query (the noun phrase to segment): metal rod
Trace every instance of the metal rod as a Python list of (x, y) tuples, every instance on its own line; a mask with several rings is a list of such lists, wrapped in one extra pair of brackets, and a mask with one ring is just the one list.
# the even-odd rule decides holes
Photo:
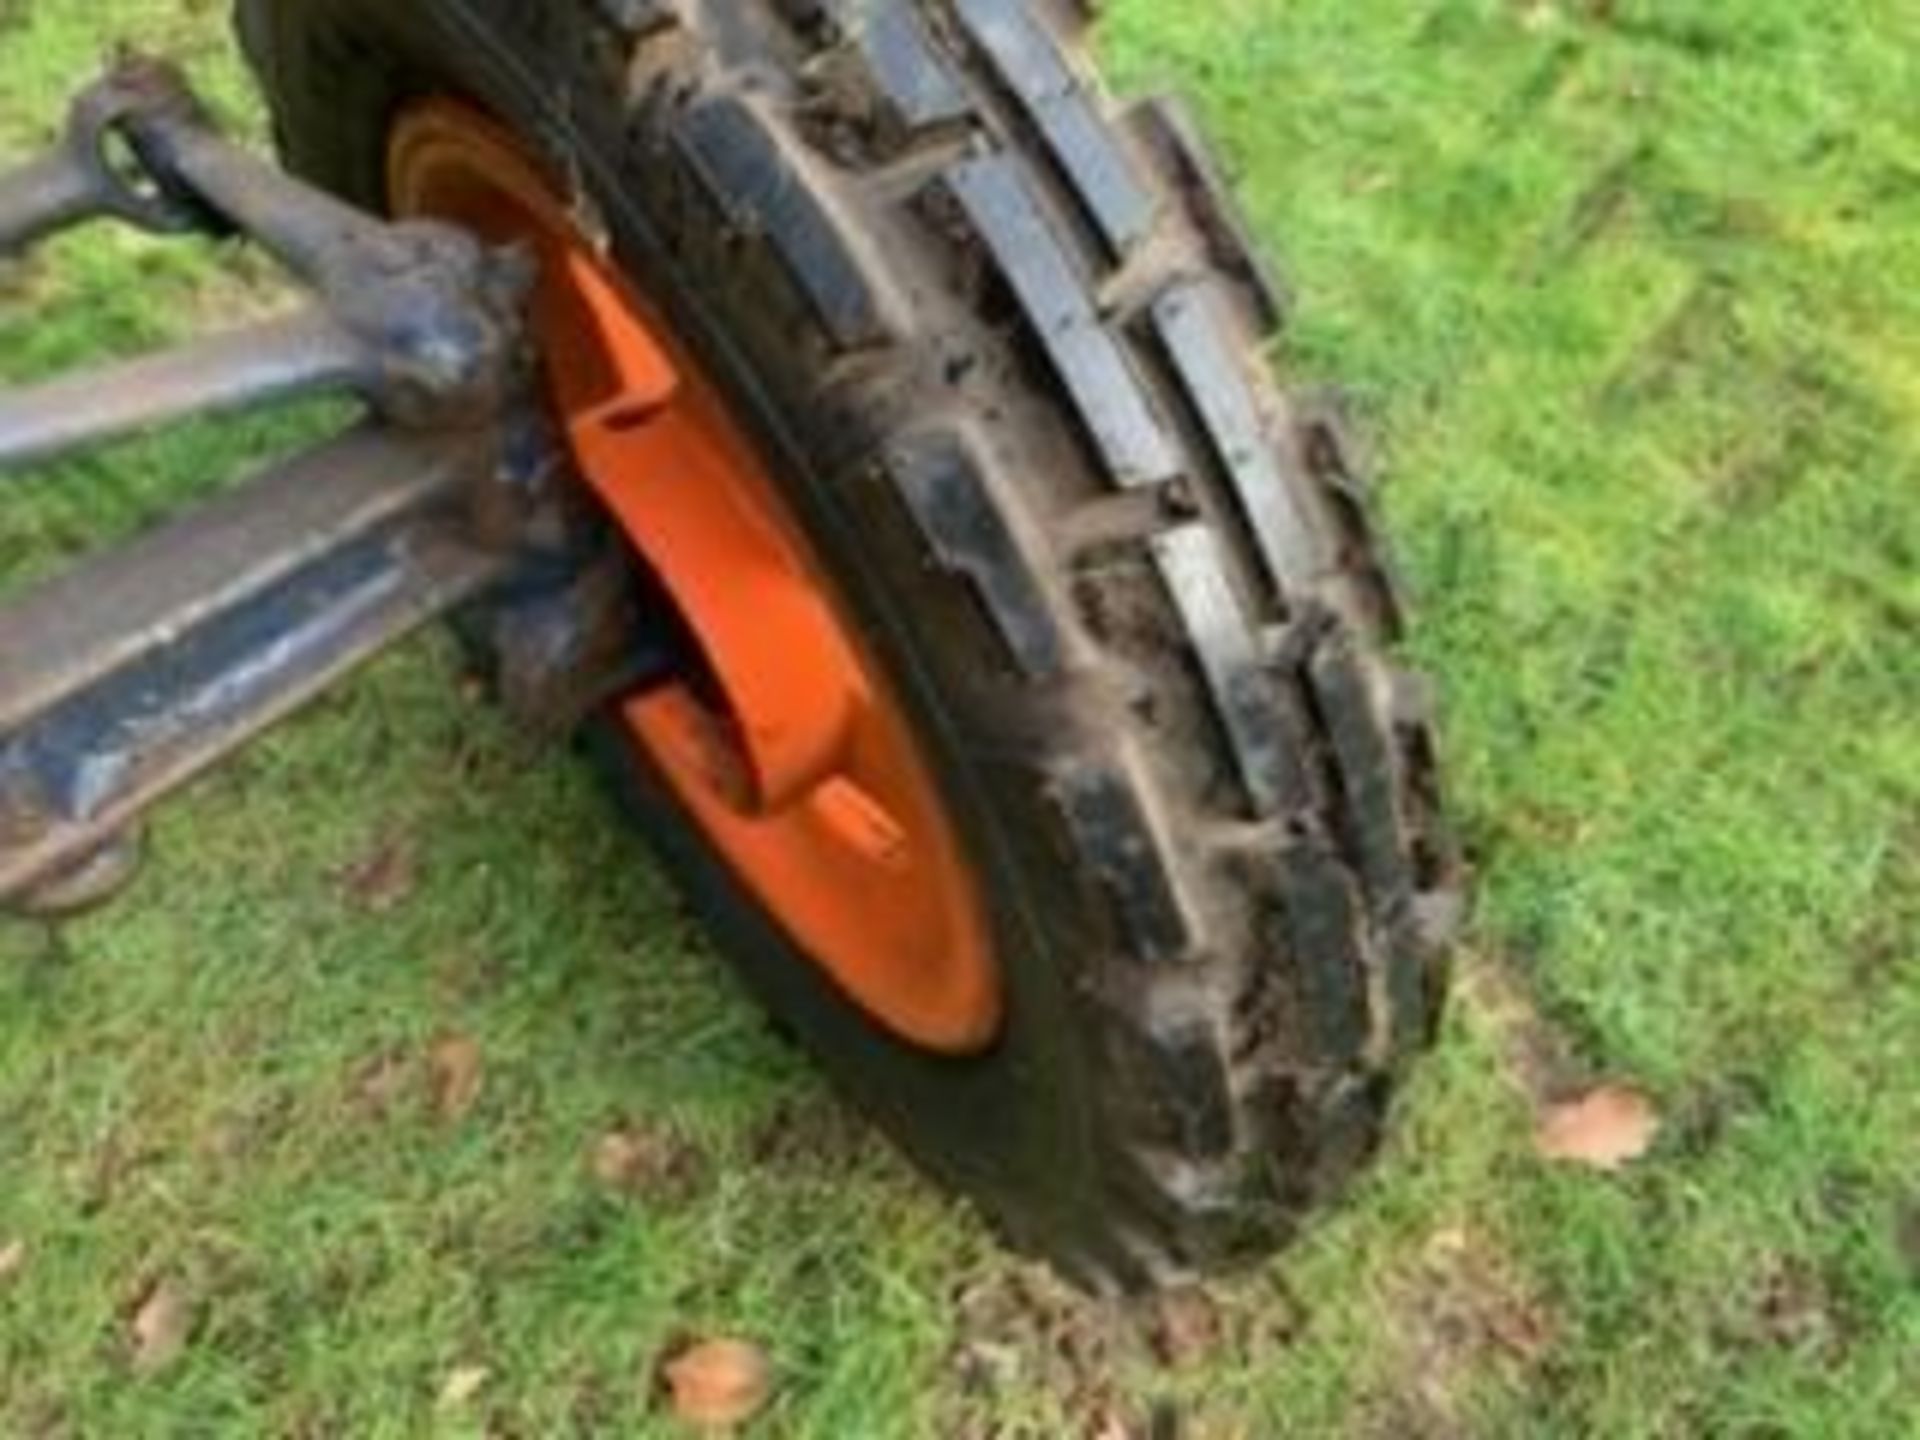
[(130, 126), (148, 162), (231, 228), (247, 236), (308, 283), (323, 286), (343, 257), (384, 247), (392, 228), (324, 192), (302, 183), (210, 127), (192, 113), (169, 113)]
[(467, 538), (463, 504), (496, 467), (495, 436), (483, 433), (434, 439), (365, 428), (268, 472), (171, 527), (86, 562), (0, 610), (0, 908), (30, 902), (33, 892), (108, 844), (148, 809), (412, 630), (496, 581), (513, 561), (511, 552), (479, 547)]
[(62, 148), (9, 173), (0, 173), (0, 260), (15, 255), (60, 231), (87, 220), (99, 212), (95, 177), (76, 163), (70, 153)]
[(40, 462), (77, 448), (88, 447), (193, 416), (242, 409), (310, 393), (343, 390), (365, 384), (373, 367), (362, 344), (323, 312), (309, 311), (97, 370), (76, 373), (19, 391), (0, 391), (0, 473)]
[(178, 234), (194, 229), (216, 229), (215, 218), (184, 193), (172, 193), (151, 173), (140, 175), (138, 163), (123, 172), (110, 156), (116, 137), (138, 151), (135, 126), (151, 126), (164, 131), (207, 124), (200, 104), (178, 71), (163, 63), (134, 57), (124, 59), (73, 99), (63, 134), (45, 155), (0, 178), (0, 258), (15, 253), (59, 231), (87, 221), (111, 217), (156, 234)]

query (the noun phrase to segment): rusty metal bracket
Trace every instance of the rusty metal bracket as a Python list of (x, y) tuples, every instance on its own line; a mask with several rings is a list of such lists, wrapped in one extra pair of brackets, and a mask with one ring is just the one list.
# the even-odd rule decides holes
[(153, 60), (129, 59), (75, 101), (63, 139), (49, 154), (0, 179), (0, 257), (88, 220), (116, 219), (162, 235), (192, 230), (245, 237), (270, 252), (314, 293), (315, 304), (286, 318), (0, 395), (0, 475), (187, 416), (252, 407), (319, 391), (346, 391), (364, 400), (370, 416), (333, 441), (285, 460), (168, 525), (0, 604), (0, 911), (59, 912), (109, 896), (131, 873), (139, 820), (151, 807), (429, 620), (466, 605), (510, 712), (541, 734), (560, 734), (609, 697), (645, 685), (671, 668), (671, 641), (652, 631), (641, 583), (582, 494), (543, 414), (522, 316), (536, 280), (531, 259), (438, 223), (382, 223), (290, 178), (219, 135), (177, 70)]

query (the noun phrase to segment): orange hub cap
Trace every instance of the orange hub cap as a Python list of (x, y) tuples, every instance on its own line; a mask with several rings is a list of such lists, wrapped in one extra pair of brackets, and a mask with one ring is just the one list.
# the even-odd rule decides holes
[(541, 263), (533, 314), (550, 392), (580, 471), (676, 609), (695, 650), (684, 675), (622, 703), (625, 724), (715, 850), (797, 946), (875, 1020), (924, 1048), (959, 1054), (985, 1047), (999, 1030), (1003, 1000), (983, 912), (967, 859), (905, 717), (752, 445), (644, 293), (637, 292), (588, 238), (543, 168), (498, 124), (464, 104), (435, 99), (410, 107), (395, 124), (389, 154), (390, 201), (396, 214), (448, 218), (495, 242), (528, 245)]

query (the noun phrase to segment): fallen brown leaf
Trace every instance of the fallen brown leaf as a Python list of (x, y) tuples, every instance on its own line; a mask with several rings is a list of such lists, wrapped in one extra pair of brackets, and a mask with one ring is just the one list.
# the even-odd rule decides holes
[(183, 1291), (173, 1280), (164, 1279), (149, 1288), (129, 1321), (133, 1369), (141, 1375), (152, 1375), (172, 1364), (185, 1349), (193, 1324), (193, 1307)]
[(448, 1375), (437, 1401), (437, 1409), (444, 1413), (462, 1408), (475, 1397), (491, 1377), (491, 1372), (487, 1367), (475, 1365), (458, 1366)]
[(467, 1035), (444, 1035), (433, 1044), (429, 1056), (432, 1098), (435, 1111), (443, 1121), (457, 1121), (469, 1113), (481, 1094), (484, 1070), (482, 1052), (477, 1042)]
[(644, 1195), (677, 1192), (690, 1188), (699, 1176), (700, 1158), (698, 1152), (675, 1136), (649, 1128), (628, 1124), (607, 1132), (595, 1142), (591, 1156), (591, 1168), (596, 1179), (607, 1188), (634, 1195)]
[(417, 888), (419, 875), (417, 854), (413, 845), (405, 840), (386, 840), (362, 859), (348, 866), (341, 874), (341, 882), (349, 899), (360, 908), (372, 914), (386, 914), (404, 902)]
[(1642, 1093), (1626, 1085), (1608, 1084), (1575, 1099), (1546, 1107), (1538, 1119), (1535, 1136), (1536, 1151), (1546, 1159), (1612, 1172), (1645, 1155), (1660, 1128), (1660, 1120), (1652, 1102)]
[(24, 1241), (16, 1239), (0, 1247), (0, 1286), (8, 1283), (23, 1271), (27, 1257), (27, 1248)]
[(748, 1341), (722, 1338), (693, 1343), (671, 1354), (662, 1365), (661, 1375), (674, 1416), (689, 1424), (706, 1429), (725, 1429), (744, 1424), (764, 1408), (772, 1396), (773, 1380), (771, 1364), (763, 1349)]
[(1163, 1365), (1176, 1368), (1188, 1366), (1202, 1360), (1219, 1346), (1224, 1331), (1219, 1308), (1203, 1290), (1189, 1288), (1164, 1293), (1154, 1303), (1150, 1332), (1151, 1347)]

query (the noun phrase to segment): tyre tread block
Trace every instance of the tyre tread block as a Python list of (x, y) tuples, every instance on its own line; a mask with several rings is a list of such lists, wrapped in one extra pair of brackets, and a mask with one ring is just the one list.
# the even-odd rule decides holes
[(675, 142), (706, 190), (737, 228), (764, 235), (834, 341), (845, 350), (873, 345), (888, 338), (879, 288), (867, 275), (854, 250), (767, 121), (740, 95), (719, 95), (687, 109), (675, 125)]
[(1020, 670), (1035, 681), (1059, 677), (1065, 667), (1065, 641), (1032, 566), (1027, 562), (976, 461), (963, 441), (950, 433), (913, 438), (896, 446), (889, 462), (890, 474), (940, 565), (963, 576), (979, 596)]
[(1203, 424), (1211, 449), (1226, 471), (1243, 518), (1250, 529), (1269, 576), (1285, 602), (1296, 605), (1332, 567), (1332, 557), (1319, 526), (1301, 500), (1301, 488), (1286, 477), (1246, 380), (1244, 367), (1218, 317), (1214, 286), (1191, 282), (1171, 289), (1152, 306), (1153, 323), (1188, 399)]
[(1346, 800), (1347, 815), (1358, 852), (1358, 869), (1369, 895), (1397, 1034), (1411, 1035), (1424, 1031), (1425, 981), (1413, 910), (1415, 883), (1409, 841), (1399, 799), (1401, 787), (1390, 739), (1370, 692), (1365, 673), (1348, 640), (1339, 636), (1319, 647), (1309, 663), (1309, 679), (1328, 728)]
[(833, 10), (840, 29), (854, 40), (878, 89), (902, 126), (912, 134), (966, 118), (974, 111), (972, 100), (951, 63), (937, 50), (916, 10), (904, 5), (875, 5), (869, 0), (837, 0)]
[(1013, 292), (1032, 331), (1045, 350), (1113, 478), (1123, 487), (1163, 484), (1179, 475), (1181, 466), (1173, 444), (1117, 339), (1102, 322), (1080, 272), (1058, 239), (1017, 160), (1003, 154), (963, 162), (946, 171), (944, 181)]
[(1263, 336), (1277, 333), (1286, 323), (1291, 300), (1256, 238), (1253, 227), (1221, 168), (1212, 146), (1205, 138), (1187, 106), (1177, 98), (1161, 96), (1144, 101), (1133, 110), (1131, 127), (1157, 159), (1168, 183), (1185, 199), (1190, 214), (1199, 228), (1211, 263), (1240, 286), (1250, 299), (1255, 326)]
[(1215, 536), (1207, 525), (1195, 523), (1164, 533), (1152, 541), (1156, 563), (1182, 617), (1254, 814), (1263, 817), (1283, 812), (1306, 812), (1315, 799), (1280, 702), (1273, 674), (1261, 654), (1258, 639), (1230, 585)]
[(1052, 157), (1116, 257), (1128, 254), (1152, 229), (1157, 208), (1102, 114), (1094, 91), (1076, 75), (1052, 34), (1024, 0), (957, 0), (962, 27), (1039, 130)]
[(1352, 1065), (1368, 1042), (1370, 1009), (1366, 985), (1366, 965), (1361, 943), (1362, 911), (1348, 872), (1327, 850), (1321, 837), (1300, 837), (1282, 859), (1278, 887), (1283, 914), (1281, 941), (1299, 969), (1300, 999), (1310, 1043), (1322, 1063), (1332, 1066)]
[(1057, 798), (1072, 840), (1089, 874), (1098, 880), (1116, 916), (1131, 953), (1140, 960), (1160, 965), (1188, 959), (1196, 948), (1193, 929), (1170, 882), (1170, 867), (1133, 787), (1119, 773), (1101, 764), (1077, 767), (1057, 781)]

